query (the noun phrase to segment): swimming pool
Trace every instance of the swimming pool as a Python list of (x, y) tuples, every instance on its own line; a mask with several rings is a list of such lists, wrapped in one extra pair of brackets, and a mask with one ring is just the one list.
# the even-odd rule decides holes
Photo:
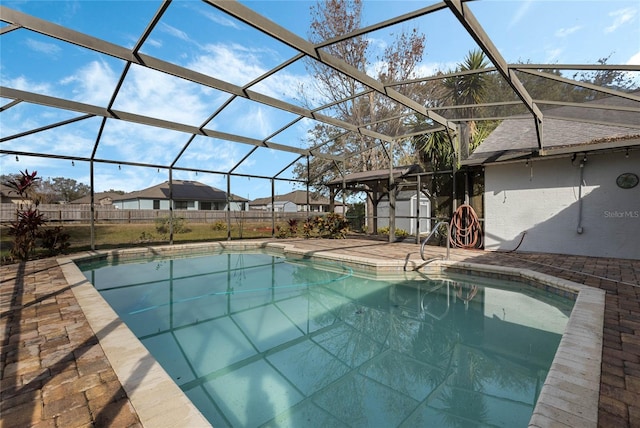
[(527, 426), (574, 301), (527, 287), (480, 278), (429, 279), (411, 274), (391, 281), (364, 276), (338, 264), (311, 265), (301, 260), (294, 261), (267, 254), (225, 254), (214, 256), (158, 260), (148, 263), (130, 263), (111, 266), (81, 265), (86, 276), (214, 426), (455, 426), (460, 425)]

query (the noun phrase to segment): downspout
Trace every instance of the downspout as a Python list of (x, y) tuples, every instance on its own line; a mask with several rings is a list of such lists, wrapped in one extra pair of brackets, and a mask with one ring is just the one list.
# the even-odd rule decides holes
[(580, 162), (579, 168), (580, 168), (579, 188), (578, 199), (578, 223), (576, 232), (581, 235), (584, 231), (582, 224), (583, 202), (582, 195), (582, 191), (584, 172), (584, 167), (587, 160), (586, 153), (583, 158)]

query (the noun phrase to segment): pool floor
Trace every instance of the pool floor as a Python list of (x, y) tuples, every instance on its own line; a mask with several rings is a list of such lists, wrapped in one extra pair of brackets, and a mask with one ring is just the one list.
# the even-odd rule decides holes
[(574, 302), (530, 288), (523, 290), (505, 282), (476, 278), (474, 283), (460, 278), (445, 280), (402, 278), (394, 282), (358, 277), (349, 269), (335, 265), (313, 270), (306, 262), (287, 263), (283, 258), (262, 254), (224, 254), (214, 257), (154, 261), (148, 264), (121, 264), (105, 275), (104, 269), (88, 269), (84, 273), (213, 426), (527, 426)]

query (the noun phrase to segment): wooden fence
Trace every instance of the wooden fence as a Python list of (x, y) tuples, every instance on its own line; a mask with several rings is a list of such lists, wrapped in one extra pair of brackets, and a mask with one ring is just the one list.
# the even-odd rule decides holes
[[(184, 210), (173, 210), (174, 217), (183, 219), (191, 223), (206, 223), (227, 222), (227, 215), (230, 215), (232, 224), (243, 223), (271, 223), (273, 213), (266, 211), (226, 211)], [(117, 209), (110, 206), (95, 206), (94, 213), (94, 221), (98, 223), (152, 223), (159, 219), (169, 218), (169, 210), (159, 210)], [(40, 204), (38, 208), (46, 217), (49, 223), (90, 223), (91, 217), (90, 205), (74, 205)], [(0, 207), (0, 222), (5, 225), (16, 220), (18, 205), (10, 203), (2, 203)], [(276, 212), (276, 222), (280, 222), (295, 218), (301, 221), (311, 216), (322, 215), (327, 213), (287, 212)]]

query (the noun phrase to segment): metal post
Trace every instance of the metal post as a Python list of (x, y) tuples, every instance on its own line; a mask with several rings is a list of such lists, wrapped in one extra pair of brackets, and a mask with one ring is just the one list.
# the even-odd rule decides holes
[(394, 141), (390, 142), (389, 159), (389, 184), (388, 189), (389, 211), (389, 242), (395, 242), (395, 230), (396, 232), (395, 221), (396, 216), (395, 210), (396, 204), (395, 185), (393, 171), (393, 142)]
[(173, 246), (173, 232), (174, 234), (173, 225), (173, 207), (174, 203), (173, 198), (173, 187), (172, 168), (169, 168), (169, 244)]
[(416, 243), (419, 244), (420, 242), (420, 215), (421, 193), (421, 177), (418, 173), (417, 180), (417, 185), (416, 183), (417, 188), (416, 201), (417, 205), (416, 212)]
[(275, 237), (275, 179), (271, 177), (271, 198), (272, 218), (272, 238)]
[(91, 250), (95, 250), (95, 228), (94, 213), (95, 209), (94, 200), (95, 195), (94, 186), (94, 163), (93, 158), (90, 161), (90, 218), (90, 246)]
[(227, 201), (227, 240), (230, 241), (231, 239), (231, 209), (230, 211), (231, 205), (231, 178), (230, 174), (227, 174), (227, 193), (226, 197)]
[(306, 202), (307, 208), (306, 206), (307, 214), (307, 219), (309, 219), (311, 215), (310, 210), (311, 212), (310, 201), (309, 191), (310, 173), (310, 166), (309, 157), (308, 154), (306, 158), (307, 162), (307, 170), (306, 191)]

